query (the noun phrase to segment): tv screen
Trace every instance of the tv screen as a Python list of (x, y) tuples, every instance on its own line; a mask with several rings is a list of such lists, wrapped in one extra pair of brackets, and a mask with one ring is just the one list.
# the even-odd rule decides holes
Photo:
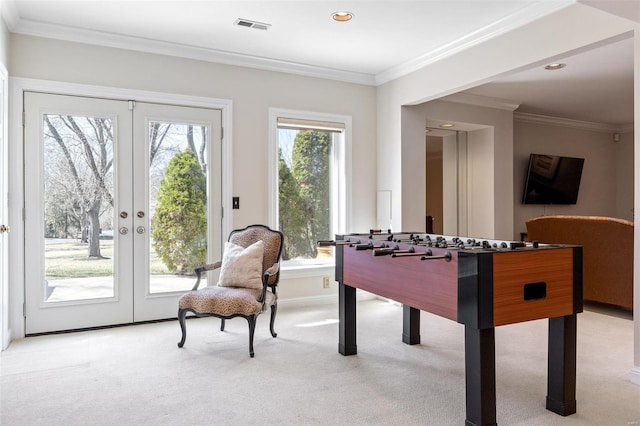
[(523, 197), (523, 204), (576, 204), (583, 166), (585, 159), (552, 155), (532, 154), (530, 156)]

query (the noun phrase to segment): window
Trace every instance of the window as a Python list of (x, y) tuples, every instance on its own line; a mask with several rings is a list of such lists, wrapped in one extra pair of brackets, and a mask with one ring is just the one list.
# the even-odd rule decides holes
[(350, 141), (351, 117), (344, 116), (275, 109), (270, 109), (270, 170), (271, 186), (270, 201), (270, 225), (281, 230), (285, 237), (283, 256), (284, 267), (296, 267), (313, 266), (333, 263), (332, 249), (317, 248), (317, 241), (321, 239), (334, 239), (335, 234), (345, 232), (347, 225), (350, 179), (346, 165), (350, 156)]

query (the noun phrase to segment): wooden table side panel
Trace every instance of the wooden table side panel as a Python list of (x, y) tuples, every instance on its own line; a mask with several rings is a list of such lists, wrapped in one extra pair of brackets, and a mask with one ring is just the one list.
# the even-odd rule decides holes
[[(493, 260), (494, 276), (494, 325), (496, 326), (544, 318), (550, 318), (573, 314), (573, 252), (571, 248), (561, 249), (516, 252), (508, 253), (496, 253)], [(524, 284), (546, 281), (546, 298), (531, 300), (524, 300)]]
[[(447, 262), (443, 259), (421, 261), (419, 256), (406, 257), (374, 256), (371, 250), (356, 250), (345, 245), (344, 250), (343, 275), (343, 283), (410, 306), (428, 312), (456, 321), (457, 315), (457, 253), (452, 252), (452, 262)], [(433, 255), (441, 255), (445, 251), (441, 249), (433, 249)], [(424, 251), (424, 248), (418, 248), (417, 251)]]

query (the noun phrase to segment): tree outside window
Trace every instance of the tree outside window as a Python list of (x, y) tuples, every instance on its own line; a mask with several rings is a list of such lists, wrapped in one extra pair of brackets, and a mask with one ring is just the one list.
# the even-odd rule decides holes
[[(44, 114), (44, 148), (45, 238), (77, 239), (87, 247), (87, 259), (102, 260), (112, 256), (112, 242), (108, 244), (108, 255), (104, 254), (105, 235), (113, 236), (114, 180), (114, 149), (113, 118)], [(154, 247), (164, 264), (160, 269), (164, 272), (183, 274), (193, 270), (194, 265), (201, 264), (206, 260), (206, 160), (207, 132), (204, 126), (179, 123), (151, 121), (149, 125), (149, 209)], [(156, 220), (156, 210), (160, 210), (162, 216)], [(47, 278), (52, 269), (47, 266)]]
[(317, 247), (318, 240), (333, 239), (336, 234), (344, 233), (349, 226), (350, 206), (349, 202), (351, 181), (349, 164), (351, 156), (351, 117), (337, 114), (270, 108), (269, 156), (270, 160), (269, 169), (270, 184), (269, 188), (270, 226), (278, 228), (284, 233), (283, 269), (299, 269), (304, 275), (307, 268), (326, 268), (334, 262), (332, 247)]
[[(332, 133), (325, 131), (280, 129), (279, 164), (279, 227), (285, 236), (285, 247), (282, 260), (299, 259), (315, 259), (318, 254), (317, 243), (318, 239), (330, 239), (331, 231), (331, 211)], [(293, 134), (293, 142), (289, 143)]]

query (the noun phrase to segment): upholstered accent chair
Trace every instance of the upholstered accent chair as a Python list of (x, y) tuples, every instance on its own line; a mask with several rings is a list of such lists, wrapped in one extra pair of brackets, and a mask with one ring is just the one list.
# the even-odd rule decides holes
[[(277, 336), (274, 325), (277, 308), (277, 287), (280, 275), (279, 263), (283, 249), (283, 233), (263, 225), (252, 225), (245, 228), (232, 231), (226, 244), (222, 261), (204, 265), (195, 269), (196, 282), (192, 290), (178, 300), (178, 318), (182, 333), (178, 347), (183, 347), (186, 337), (186, 315), (190, 312), (198, 317), (213, 316), (221, 319), (221, 332), (225, 327), (225, 320), (237, 317), (243, 317), (249, 322), (249, 355), (254, 358), (253, 340), (257, 317), (271, 307), (270, 332), (273, 337)], [(211, 285), (198, 289), (203, 273), (220, 268), (220, 278), (217, 285)]]

